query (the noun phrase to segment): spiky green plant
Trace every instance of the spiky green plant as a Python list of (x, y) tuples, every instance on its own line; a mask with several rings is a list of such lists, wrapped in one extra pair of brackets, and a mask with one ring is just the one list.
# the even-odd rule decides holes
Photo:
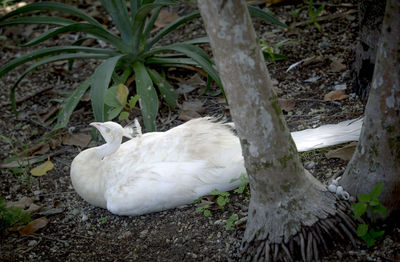
[[(135, 74), (136, 89), (145, 127), (149, 131), (155, 131), (155, 121), (159, 106), (158, 94), (168, 104), (172, 106), (176, 104), (177, 94), (172, 86), (159, 71), (161, 67), (181, 67), (188, 65), (201, 67), (216, 84), (222, 89), (222, 83), (211, 60), (204, 51), (195, 44), (208, 42), (206, 38), (194, 39), (190, 41), (163, 46), (155, 46), (162, 38), (182, 24), (200, 16), (199, 12), (195, 11), (174, 21), (154, 35), (150, 33), (162, 7), (177, 3), (169, 0), (129, 0), (129, 10), (126, 0), (100, 0), (103, 6), (110, 16), (121, 36), (113, 33), (95, 19), (79, 9), (66, 4), (53, 2), (40, 2), (27, 5), (0, 17), (0, 27), (15, 24), (47, 24), (55, 27), (21, 46), (27, 47), (36, 45), (61, 33), (74, 32), (82, 32), (85, 36), (69, 46), (57, 46), (39, 49), (16, 58), (0, 68), (0, 77), (16, 67), (32, 60), (38, 60), (21, 74), (10, 90), (10, 98), (14, 113), (17, 114), (15, 96), (15, 89), (24, 76), (41, 65), (61, 60), (88, 59), (96, 59), (103, 60), (92, 75), (79, 85), (65, 101), (65, 104), (58, 115), (56, 129), (66, 126), (72, 113), (77, 105), (80, 99), (90, 87), (90, 96), (95, 120), (102, 122), (108, 120), (115, 115), (115, 108), (123, 108), (118, 104), (112, 108), (105, 102), (105, 95), (113, 92), (107, 92), (107, 88), (124, 84), (131, 75)], [(270, 15), (255, 7), (249, 7), (250, 12), (254, 15), (282, 26), (287, 26)], [(44, 11), (48, 12), (57, 11), (61, 14), (67, 14), (77, 19), (73, 20), (58, 16), (19, 16), (35, 11)], [(99, 48), (80, 46), (83, 40), (93, 38), (107, 43), (110, 48)]]

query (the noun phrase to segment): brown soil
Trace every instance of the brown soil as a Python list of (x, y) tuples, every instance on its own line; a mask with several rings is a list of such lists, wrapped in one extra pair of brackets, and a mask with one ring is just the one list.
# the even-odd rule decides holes
[[(8, 169), (1, 168), (0, 195), (8, 201), (16, 201), (24, 197), (32, 199), (42, 209), (32, 214), (33, 218), (45, 217), (50, 221), (45, 227), (30, 235), (23, 236), (16, 232), (10, 231), (0, 237), (0, 261), (237, 261), (240, 257), (240, 245), (245, 223), (236, 226), (234, 230), (226, 230), (224, 225), (233, 212), (244, 222), (247, 216), (248, 194), (231, 194), (230, 203), (223, 209), (213, 208), (211, 217), (196, 212), (196, 204), (189, 205), (161, 212), (135, 217), (116, 216), (105, 210), (91, 206), (80, 198), (73, 190), (69, 176), (69, 168), (72, 160), (83, 148), (70, 145), (59, 145), (63, 137), (69, 133), (89, 133), (88, 123), (93, 121), (89, 100), (80, 102), (68, 125), (69, 129), (61, 132), (53, 138), (51, 148), (43, 154), (50, 154), (55, 168), (43, 177), (30, 179), (30, 186), (22, 175), (15, 175)], [(300, 26), (285, 30), (256, 19), (255, 26), (260, 38), (266, 40), (271, 46), (285, 39), (298, 40), (296, 44), (284, 46), (278, 51), (288, 59), (267, 64), (279, 97), (295, 103), (294, 107), (288, 107), (285, 111), (287, 121), (292, 131), (358, 117), (363, 114), (364, 106), (352, 92), (351, 64), (353, 56), (353, 47), (357, 38), (357, 5), (343, 1), (341, 3), (328, 5), (321, 15), (325, 17), (320, 23), (323, 31), (318, 31), (314, 25)], [(9, 88), (28, 65), (23, 65), (0, 79), (0, 100), (1, 108), (0, 133), (12, 139), (17, 146), (34, 147), (42, 135), (51, 130), (51, 126), (42, 121), (44, 116), (59, 106), (59, 100), (92, 73), (98, 62), (78, 61), (71, 70), (66, 70), (66, 63), (59, 63), (45, 66), (28, 75), (20, 84), (17, 90), (17, 99), (24, 99), (18, 105), (19, 117), (14, 117), (8, 102)], [(399, 225), (390, 223), (385, 225), (386, 235), (375, 247), (368, 248), (359, 240), (357, 247), (352, 247), (345, 241), (338, 242), (325, 257), (323, 261), (400, 261), (400, 229)], [(0, 41), (0, 66), (33, 48), (21, 48), (16, 45), (39, 34), (46, 27), (30, 25), (0, 28), (3, 37)], [(343, 160), (326, 158), (324, 149), (302, 154), (303, 161), (310, 172), (324, 183), (343, 173), (347, 162)], [(204, 89), (204, 85), (180, 97), (180, 102), (199, 100), (204, 102), (200, 115), (229, 115), (229, 110), (221, 97), (198, 96)], [(164, 43), (180, 41), (206, 35), (198, 19), (189, 23), (168, 36)], [(183, 122), (178, 115), (182, 112), (179, 108), (172, 109), (163, 105), (158, 121), (158, 130), (166, 130)], [(289, 24), (293, 22), (290, 12), (302, 6), (290, 4), (270, 8), (279, 19)], [(336, 101), (323, 101), (324, 95), (340, 86), (346, 85), (349, 98)], [(63, 35), (47, 42), (41, 47), (71, 43), (74, 39), (69, 35)], [(178, 88), (180, 80), (192, 77), (196, 72), (176, 70), (171, 73)], [(1, 159), (13, 156), (13, 149), (1, 140)], [(181, 15), (196, 7), (188, 4), (174, 9)], [(303, 59), (310, 60), (286, 73), (289, 66)], [(304, 11), (296, 22), (308, 20)], [(131, 120), (139, 113), (133, 112)]]

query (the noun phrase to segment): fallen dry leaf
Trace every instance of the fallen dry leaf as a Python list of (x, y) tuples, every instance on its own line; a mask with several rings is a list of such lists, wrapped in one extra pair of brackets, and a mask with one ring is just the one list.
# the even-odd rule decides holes
[(21, 167), (25, 167), (35, 163), (38, 162), (44, 161), (43, 156), (33, 156), (35, 157), (31, 157), (25, 158), (27, 157), (22, 157), (17, 160), (12, 161), (8, 163), (3, 162), (3, 163), (0, 164), (0, 168), (10, 168)]
[(342, 100), (347, 99), (349, 96), (342, 90), (335, 90), (330, 92), (324, 96), (324, 101)]
[(50, 161), (50, 158), (48, 158), (48, 160), (42, 164), (32, 169), (31, 170), (30, 172), (32, 176), (42, 176), (46, 174), (46, 173), (54, 168), (54, 164)]
[(89, 143), (91, 139), (91, 136), (87, 134), (83, 133), (76, 133), (72, 134), (65, 135), (62, 142), (65, 145), (73, 145), (82, 147), (86, 147)]
[(204, 103), (199, 100), (195, 100), (191, 101), (186, 101), (180, 106), (182, 110), (189, 111), (195, 111), (199, 113), (200, 113), (204, 112), (203, 104)]
[(159, 28), (163, 28), (180, 17), (178, 14), (169, 12), (167, 10), (163, 9), (159, 14), (159, 15), (154, 24), (155, 26)]
[(343, 63), (343, 58), (339, 58), (331, 57), (330, 59), (332, 62), (330, 66), (331, 70), (334, 72), (341, 72), (346, 70), (347, 68), (348, 67), (344, 64)]
[(10, 207), (12, 207), (24, 209), (28, 207), (32, 204), (34, 200), (31, 198), (25, 196), (23, 197), (17, 201), (11, 202), (7, 202), (6, 206), (9, 208)]
[(351, 160), (357, 145), (357, 142), (353, 142), (349, 144), (337, 149), (332, 150), (326, 153), (325, 155), (328, 159), (335, 158), (339, 158), (344, 160), (347, 161)]
[(279, 103), (280, 103), (281, 109), (287, 112), (293, 111), (293, 110), (295, 107), (295, 99), (293, 98), (289, 98), (291, 99), (278, 99)]
[(47, 218), (46, 217), (42, 217), (32, 221), (25, 226), (19, 228), (18, 230), (21, 235), (28, 235), (32, 234), (38, 230), (46, 226), (48, 223), (49, 222)]
[(185, 121), (192, 120), (190, 119), (200, 118), (201, 116), (200, 114), (195, 111), (186, 110), (182, 110), (179, 115), (178, 118), (179, 119)]
[(19, 154), (17, 155), (22, 156), (27, 156), (42, 155), (46, 153), (50, 150), (49, 144), (47, 143), (42, 142), (40, 143), (35, 145), (28, 148)]
[(28, 209), (26, 209), (27, 212), (32, 213), (36, 212), (42, 209), (42, 206), (37, 205), (34, 203), (30, 204), (30, 205)]

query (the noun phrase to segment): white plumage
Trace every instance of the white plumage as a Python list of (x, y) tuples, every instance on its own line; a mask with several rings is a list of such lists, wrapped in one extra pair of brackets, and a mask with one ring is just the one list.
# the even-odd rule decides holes
[[(97, 128), (105, 139), (106, 144), (85, 150), (76, 156), (71, 165), (71, 178), (74, 188), (81, 197), (93, 205), (107, 209), (114, 214), (123, 215), (138, 215), (167, 209), (190, 203), (202, 196), (209, 194), (214, 189), (225, 191), (231, 190), (239, 186), (240, 180), (231, 184), (231, 180), (239, 177), (241, 173), (245, 173), (244, 162), (238, 137), (232, 132), (232, 124), (218, 122), (210, 118), (200, 118), (189, 121), (165, 132), (157, 132), (147, 133), (142, 135), (139, 128), (137, 136), (121, 144), (123, 136), (130, 137), (129, 133), (118, 124), (113, 122), (95, 123), (90, 124)], [(300, 152), (350, 141), (358, 140), (363, 120), (352, 121), (347, 121), (334, 125), (329, 125), (292, 133), (293, 138)]]

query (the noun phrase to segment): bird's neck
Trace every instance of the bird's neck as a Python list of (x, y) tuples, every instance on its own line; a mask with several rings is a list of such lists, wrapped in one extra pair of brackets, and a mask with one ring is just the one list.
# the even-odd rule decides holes
[(101, 159), (114, 153), (118, 150), (121, 144), (122, 140), (122, 138), (117, 139), (117, 138), (111, 141), (110, 141), (103, 145), (98, 147), (96, 152), (97, 156)]

